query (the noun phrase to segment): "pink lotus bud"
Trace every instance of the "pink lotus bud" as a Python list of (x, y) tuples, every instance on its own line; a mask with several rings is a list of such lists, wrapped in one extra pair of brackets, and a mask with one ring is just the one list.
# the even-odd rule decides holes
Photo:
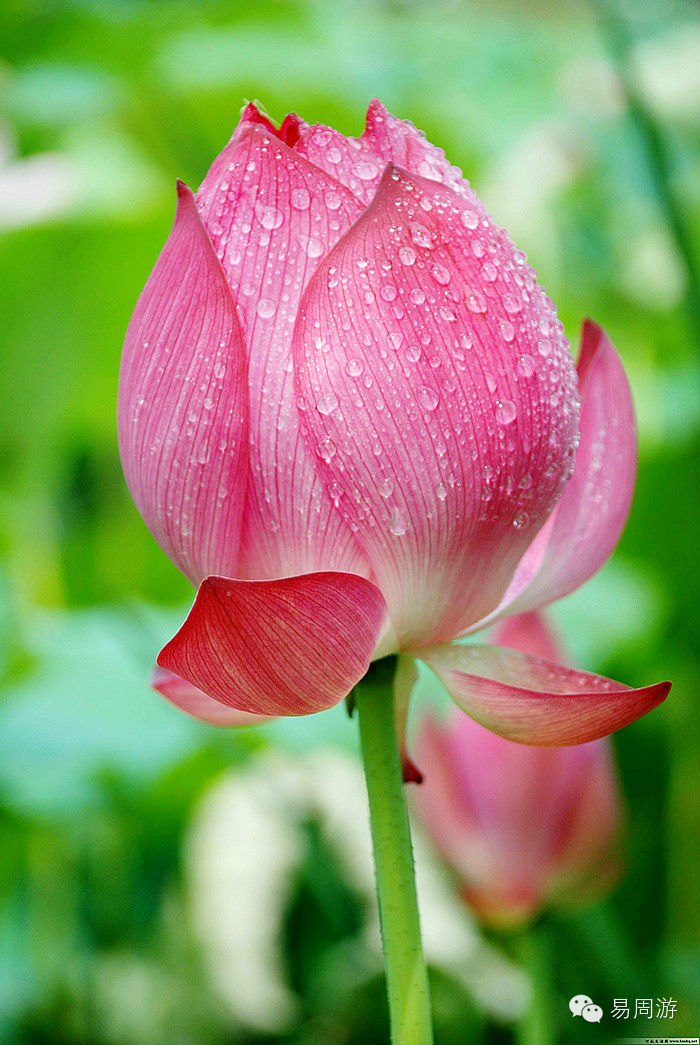
[(587, 324), (577, 373), (556, 312), (528, 264), (441, 151), (375, 101), (357, 140), (289, 114), (278, 130), (254, 105), (248, 105), (230, 142), (214, 162), (196, 196), (181, 183), (174, 227), (134, 311), (125, 342), (119, 393), (119, 436), (125, 474), (135, 502), (159, 544), (199, 590), (189, 617), (159, 657), (158, 689), (206, 721), (239, 722), (206, 702), (254, 715), (304, 715), (341, 701), (375, 658), (402, 649), (426, 660), (444, 680), (462, 706), (492, 729), (540, 743), (571, 743), (621, 727), (664, 699), (667, 685), (636, 691), (594, 676), (557, 671), (532, 660), (451, 646), (449, 641), (500, 616), (543, 604), (576, 588), (609, 557), (626, 518), (634, 483), (637, 444), (629, 390), (618, 356), (600, 328)]
[[(463, 894), (485, 923), (497, 927), (513, 927), (530, 919), (551, 902), (577, 903), (597, 896), (614, 882), (617, 870), (617, 835), (620, 823), (620, 797), (608, 738), (576, 746), (535, 748), (504, 740), (457, 711), (446, 724), (426, 715), (418, 725), (417, 760), (424, 774), (424, 782), (414, 793), (416, 807), (424, 824), (444, 858), (457, 874)], [(557, 657), (556, 644), (543, 618), (535, 612), (508, 620), (495, 637), (500, 644), (552, 660)]]

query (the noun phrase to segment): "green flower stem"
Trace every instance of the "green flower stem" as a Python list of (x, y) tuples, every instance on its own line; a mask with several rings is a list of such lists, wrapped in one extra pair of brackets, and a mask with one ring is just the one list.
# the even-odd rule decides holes
[(541, 923), (523, 930), (516, 940), (519, 958), (529, 975), (532, 994), (526, 1011), (517, 1028), (516, 1039), (518, 1045), (553, 1045), (556, 1037), (553, 1018), (554, 1014), (554, 1002), (551, 978), (550, 948), (546, 929)]
[(361, 745), (369, 802), (377, 887), (388, 993), (392, 1045), (432, 1045), (433, 1039), (427, 971), (422, 949), (409, 824), (403, 792), (402, 768), (397, 743), (394, 714), (393, 679), (396, 658), (386, 658), (375, 663), (355, 691), (355, 705), (358, 711)]

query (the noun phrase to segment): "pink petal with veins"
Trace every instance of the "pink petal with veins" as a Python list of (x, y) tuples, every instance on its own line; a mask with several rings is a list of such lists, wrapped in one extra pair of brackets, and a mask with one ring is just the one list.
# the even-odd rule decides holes
[(175, 706), (200, 720), (212, 725), (230, 727), (242, 727), (262, 724), (271, 720), (271, 716), (250, 714), (230, 707), (210, 697), (202, 691), (177, 675), (163, 668), (156, 667), (151, 676), (151, 685)]
[(595, 875), (614, 839), (620, 817), (620, 800), (608, 742), (600, 741), (568, 748), (533, 748), (503, 740), (459, 712), (443, 725), (427, 715), (420, 724), (417, 752), (426, 780), (413, 796), (422, 819), (446, 860), (456, 871), (467, 898), (486, 922), (502, 926), (527, 920), (549, 899), (576, 897), (586, 880)]
[(180, 631), (161, 651), (157, 663), (229, 707), (256, 715), (303, 715), (335, 706), (366, 673), (384, 622), (385, 606), (381, 593), (371, 582), (353, 574), (325, 572), (282, 579), (256, 582), (209, 577), (200, 585), (194, 605)]
[(480, 217), (488, 217), (486, 209), (464, 178), (460, 169), (448, 162), (442, 149), (430, 143), (422, 132), (409, 121), (398, 118), (389, 112), (377, 98), (368, 106), (365, 129), (360, 140), (386, 163), (392, 163), (414, 174), (442, 183), (469, 200)]
[(558, 663), (564, 659), (561, 646), (555, 635), (549, 620), (542, 613), (534, 611), (508, 618), (497, 627), (489, 639), (490, 643), (497, 646), (506, 647), (546, 660)]
[(629, 513), (635, 485), (637, 462), (637, 434), (631, 393), (620, 357), (604, 331), (590, 320), (584, 323), (578, 370), (582, 401), (579, 444), (573, 474), (554, 512), (525, 554), (497, 611), (479, 627), (505, 615), (536, 608), (569, 594), (592, 576), (610, 556), (620, 537)]
[(348, 189), (364, 207), (372, 201), (386, 165), (385, 161), (374, 152), (372, 148), (360, 139), (346, 136), (334, 129), (323, 125), (305, 125), (300, 126), (298, 138), (294, 150)]
[(351, 533), (334, 506), (334, 494), (317, 475), (316, 464), (299, 433), (298, 407), (293, 385), (291, 343), (300, 297), (321, 259), (362, 211), (350, 193), (258, 124), (250, 124), (237, 133), (212, 166), (196, 198), (235, 299), (248, 350), (250, 397), (250, 476), (238, 576), (250, 579), (292, 575), (321, 568), (366, 573), (368, 568)]
[[(571, 467), (578, 421), (575, 369), (552, 306), (502, 229), (474, 218), (471, 206), (444, 186), (392, 168), (385, 176), (374, 202), (318, 267), (303, 300), (295, 333), (294, 366), (298, 392), (303, 404), (302, 428), (346, 519), (369, 559), (403, 649), (450, 637), (498, 603), (525, 548), (553, 506)], [(547, 329), (546, 350), (538, 348)]]
[(231, 292), (189, 189), (179, 182), (177, 212), (172, 232), (138, 301), (126, 334), (120, 378), (118, 421), (120, 449), (125, 476), (136, 505), (160, 546), (195, 585), (209, 573), (235, 573), (238, 558), (247, 469), (247, 440), (248, 418), (246, 360), (241, 330)]
[(419, 651), (417, 655), (435, 671), (459, 707), (478, 722), (500, 736), (525, 744), (548, 746), (579, 744), (605, 736), (629, 724), (661, 703), (667, 697), (671, 683), (664, 682), (638, 689), (633, 689), (603, 677), (569, 668), (507, 648), (487, 645), (465, 645), (448, 644)]

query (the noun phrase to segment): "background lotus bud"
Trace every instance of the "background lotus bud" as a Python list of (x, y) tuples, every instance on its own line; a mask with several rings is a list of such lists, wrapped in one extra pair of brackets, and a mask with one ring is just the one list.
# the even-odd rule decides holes
[[(420, 722), (417, 739), (417, 761), (424, 775), (424, 783), (415, 790), (414, 800), (422, 821), (443, 856), (456, 873), (464, 895), (486, 924), (498, 927), (514, 927), (533, 918), (545, 905), (556, 901), (575, 903), (595, 896), (613, 883), (617, 871), (616, 842), (620, 821), (620, 797), (608, 738), (565, 748), (533, 748), (502, 739), (458, 711), (444, 724), (427, 714)], [(553, 659), (557, 646), (542, 616), (532, 613), (513, 618), (494, 637), (501, 643)]]
[(439, 674), (460, 706), (496, 732), (534, 744), (574, 744), (618, 729), (662, 701), (668, 684), (636, 689), (489, 647), (451, 645), (451, 640), (502, 616), (543, 605), (582, 584), (609, 556), (625, 523), (634, 484), (637, 442), (629, 388), (617, 353), (600, 328), (586, 324), (577, 370), (556, 311), (527, 263), (444, 154), (375, 100), (368, 108), (365, 131), (357, 140), (289, 114), (279, 128), (251, 104), (195, 196), (180, 182), (175, 225), (134, 311), (124, 346), (119, 398), (119, 436), (125, 474), (137, 506), (160, 545), (199, 590), (185, 625), (159, 654), (159, 690), (207, 721), (237, 725), (239, 716), (218, 713), (209, 701), (252, 716), (299, 715), (330, 708), (344, 698), (376, 658), (399, 650), (420, 657)]

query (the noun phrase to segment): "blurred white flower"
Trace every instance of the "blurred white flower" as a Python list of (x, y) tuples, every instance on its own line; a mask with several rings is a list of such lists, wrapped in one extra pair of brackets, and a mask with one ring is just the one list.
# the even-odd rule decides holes
[(623, 113), (625, 108), (624, 90), (619, 77), (611, 61), (603, 56), (597, 56), (583, 51), (562, 67), (558, 80), (559, 90), (566, 103), (576, 112), (595, 119), (615, 117)]
[[(299, 1013), (299, 1000), (285, 982), (280, 937), (286, 904), (291, 897), (295, 874), (305, 855), (303, 824), (312, 818), (319, 824), (325, 843), (335, 855), (364, 906), (365, 919), (358, 943), (365, 956), (353, 953), (354, 964), (349, 973), (362, 980), (381, 971), (381, 945), (374, 890), (374, 876), (365, 789), (361, 769), (355, 760), (333, 749), (317, 749), (294, 759), (275, 752), (255, 757), (243, 770), (227, 772), (205, 797), (197, 811), (187, 841), (189, 893), (194, 930), (200, 941), (214, 989), (237, 1021), (264, 1032), (281, 1033), (292, 1026)], [(420, 836), (415, 839), (418, 895), (427, 962), (459, 980), (485, 1010), (501, 1019), (516, 1020), (527, 1004), (529, 989), (525, 974), (479, 937), (472, 916), (458, 898), (444, 870)], [(343, 946), (343, 961), (348, 957), (347, 942)]]
[(685, 273), (670, 235), (663, 226), (650, 226), (647, 222), (639, 231), (620, 239), (620, 248), (623, 253), (618, 279), (620, 287), (629, 298), (645, 307), (662, 311), (676, 306), (682, 298), (686, 283)]
[(636, 45), (632, 58), (632, 64), (636, 79), (644, 98), (662, 118), (691, 122), (697, 127), (700, 122), (700, 24), (685, 23), (674, 27), (661, 37), (640, 42)]
[(7, 123), (0, 126), (0, 229), (11, 229), (37, 223), (68, 211), (78, 200), (78, 190), (71, 163), (67, 156), (54, 152), (48, 152), (24, 158), (15, 158), (16, 144), (12, 130)]

